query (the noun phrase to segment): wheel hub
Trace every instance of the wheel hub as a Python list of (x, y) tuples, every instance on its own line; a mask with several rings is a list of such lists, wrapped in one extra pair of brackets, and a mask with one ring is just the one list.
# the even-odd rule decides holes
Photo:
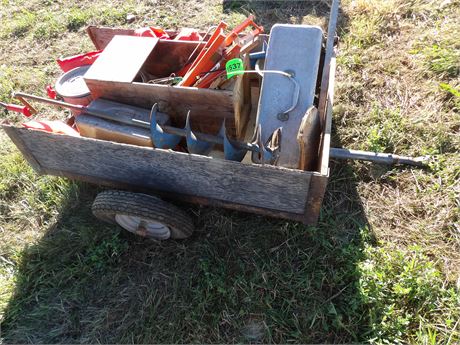
[(121, 214), (116, 214), (115, 219), (118, 225), (129, 231), (141, 236), (154, 238), (160, 240), (165, 240), (169, 238), (171, 234), (169, 227), (162, 223), (151, 220), (147, 220), (140, 217), (136, 216)]

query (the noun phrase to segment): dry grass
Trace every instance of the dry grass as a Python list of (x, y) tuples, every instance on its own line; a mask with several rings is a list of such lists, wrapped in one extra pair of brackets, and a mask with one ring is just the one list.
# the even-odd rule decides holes
[[(84, 343), (209, 342), (347, 342), (453, 344), (460, 342), (460, 132), (460, 48), (458, 40), (460, 9), (459, 0), (342, 0), (334, 130), (334, 144), (357, 149), (374, 149), (411, 155), (432, 154), (434, 158), (430, 169), (390, 168), (367, 164), (334, 162), (319, 225), (310, 229), (298, 224), (208, 208), (187, 207), (195, 216), (197, 232), (191, 239), (182, 242), (150, 243), (95, 220), (88, 212), (98, 188), (48, 176), (36, 176), (4, 134), (0, 131), (0, 290), (1, 338), (6, 342)], [(12, 89), (44, 94), (43, 86), (54, 81), (60, 73), (53, 58), (92, 49), (83, 29), (88, 23), (135, 27), (151, 24), (172, 28), (182, 25), (205, 28), (222, 18), (234, 25), (253, 12), (267, 29), (277, 21), (326, 25), (327, 1), (179, 1), (159, 2), (113, 1), (86, 1), (59, 3), (43, 0), (3, 2), (0, 11), (0, 100), (7, 101)], [(57, 110), (40, 106), (43, 116), (63, 117)], [(133, 25), (124, 23), (127, 12), (138, 16)], [(4, 115), (12, 122), (23, 121), (18, 115)]]
[[(460, 10), (457, 2), (444, 2), (442, 6), (432, 7), (435, 2), (421, 1), (406, 2), (402, 1), (374, 2), (355, 1), (350, 4), (350, 17), (355, 18), (356, 26), (352, 24), (344, 42), (341, 58), (344, 62), (340, 68), (337, 132), (343, 144), (360, 148), (377, 148), (385, 151), (416, 155), (433, 154), (438, 158), (431, 171), (411, 170), (380, 171), (372, 167), (364, 166), (358, 167), (373, 180), (359, 185), (359, 190), (364, 199), (371, 224), (378, 237), (404, 246), (413, 243), (421, 243), (434, 256), (441, 256), (447, 275), (452, 279), (457, 279), (460, 265), (458, 222), (459, 206), (458, 202), (459, 192), (458, 186), (460, 161), (458, 153), (460, 148), (459, 131), (460, 114), (446, 94), (439, 85), (445, 80), (456, 88), (459, 84), (460, 48), (455, 38), (459, 27), (458, 18)], [(370, 15), (376, 18), (378, 25), (363, 33), (361, 24)], [(359, 66), (347, 63), (359, 48)], [(369, 37), (364, 41), (373, 43), (362, 48), (362, 37)]]

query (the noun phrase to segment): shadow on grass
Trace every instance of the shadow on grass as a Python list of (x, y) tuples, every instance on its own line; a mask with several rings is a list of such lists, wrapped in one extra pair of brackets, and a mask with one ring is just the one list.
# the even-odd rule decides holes
[[(103, 224), (92, 217), (89, 207), (96, 194), (95, 188), (81, 183), (77, 198), (71, 197), (63, 207), (60, 219), (37, 244), (26, 249), (16, 273), (16, 290), (5, 311), (1, 335), (6, 343), (163, 343), (292, 342), (301, 343), (365, 341), (368, 330), (368, 316), (359, 291), (359, 271), (357, 266), (363, 259), (363, 244), (372, 239), (356, 187), (355, 173), (349, 165), (334, 164), (318, 226), (308, 227), (292, 222), (274, 220), (258, 216), (210, 208), (189, 207), (197, 222), (197, 232), (188, 240), (157, 243), (139, 238), (117, 227)], [(226, 2), (222, 5), (226, 11), (236, 10), (257, 12), (270, 7), (261, 24), (270, 26), (275, 22), (292, 22), (279, 14), (305, 2)], [(302, 22), (304, 7), (291, 15), (297, 21)], [(329, 9), (319, 1), (314, 7), (319, 12)]]
[[(222, 5), (224, 13), (235, 12), (241, 13), (245, 15), (253, 14), (256, 18), (257, 23), (264, 26), (265, 31), (268, 33), (273, 25), (277, 23), (305, 24), (322, 26), (326, 33), (328, 19), (330, 12), (330, 6), (333, 1), (309, 0), (296, 0), (286, 1), (280, 0), (276, 1), (270, 0), (223, 0)], [(340, 8), (339, 13), (337, 31), (341, 32), (347, 28), (348, 24), (348, 17)]]
[(297, 223), (269, 219), (252, 215), (210, 208), (189, 207), (197, 222), (197, 232), (188, 240), (157, 243), (137, 237), (117, 227), (103, 224), (92, 217), (90, 207), (97, 190), (91, 185), (80, 184), (78, 197), (71, 197), (63, 207), (60, 219), (37, 244), (26, 249), (16, 273), (16, 290), (5, 311), (2, 332), (3, 340), (8, 343), (157, 343), (292, 342), (301, 343), (362, 341), (368, 325), (366, 309), (361, 300), (357, 264), (363, 261), (363, 242), (371, 240), (361, 203), (356, 191), (353, 170), (346, 164), (334, 165), (318, 227), (307, 227)]

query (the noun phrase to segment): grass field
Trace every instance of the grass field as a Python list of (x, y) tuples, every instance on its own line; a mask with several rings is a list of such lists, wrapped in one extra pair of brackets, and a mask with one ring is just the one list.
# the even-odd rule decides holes
[[(5, 343), (116, 343), (229, 342), (284, 343), (349, 342), (441, 344), (460, 344), (460, 40), (460, 2), (456, 0), (343, 0), (340, 17), (338, 69), (334, 115), (334, 144), (351, 148), (434, 156), (429, 169), (395, 168), (359, 163), (332, 162), (332, 173), (317, 228), (214, 208), (182, 205), (194, 215), (197, 231), (189, 240), (157, 243), (138, 238), (121, 229), (101, 223), (91, 216), (90, 207), (99, 187), (53, 177), (36, 175), (2, 131), (0, 131), (0, 339)], [(0, 101), (8, 101), (12, 89), (44, 94), (44, 85), (54, 82), (60, 72), (54, 59), (93, 49), (84, 29), (88, 24), (139, 27), (149, 24), (169, 28), (188, 26), (206, 28), (223, 18), (233, 26), (252, 12), (267, 29), (276, 22), (325, 24), (329, 1), (117, 1), (0, 0)], [(39, 107), (43, 115), (62, 118), (63, 114), (46, 107)], [(12, 122), (23, 121), (17, 114), (0, 115)], [(125, 23), (128, 12), (137, 15), (134, 24)]]

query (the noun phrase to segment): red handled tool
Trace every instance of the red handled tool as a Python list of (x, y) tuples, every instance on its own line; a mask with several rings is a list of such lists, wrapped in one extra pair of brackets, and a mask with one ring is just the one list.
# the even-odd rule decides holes
[(53, 99), (57, 99), (57, 94), (55, 90), (51, 85), (47, 85), (46, 87), (46, 91), (49, 98)]
[(251, 15), (249, 17), (245, 19), (242, 23), (232, 30), (230, 34), (226, 37), (225, 42), (225, 46), (228, 46), (234, 42), (234, 41), (238, 36), (238, 34), (245, 30), (248, 26), (252, 26), (254, 29), (248, 34), (252, 37), (254, 37), (264, 32), (264, 30), (262, 26), (257, 25), (254, 21), (254, 17), (255, 16)]
[(5, 108), (9, 111), (11, 111), (21, 113), (27, 117), (33, 116), (32, 115), (33, 113), (30, 108), (26, 106), (22, 106), (13, 104), (9, 104), (2, 102), (0, 102), (0, 106), (4, 107)]

